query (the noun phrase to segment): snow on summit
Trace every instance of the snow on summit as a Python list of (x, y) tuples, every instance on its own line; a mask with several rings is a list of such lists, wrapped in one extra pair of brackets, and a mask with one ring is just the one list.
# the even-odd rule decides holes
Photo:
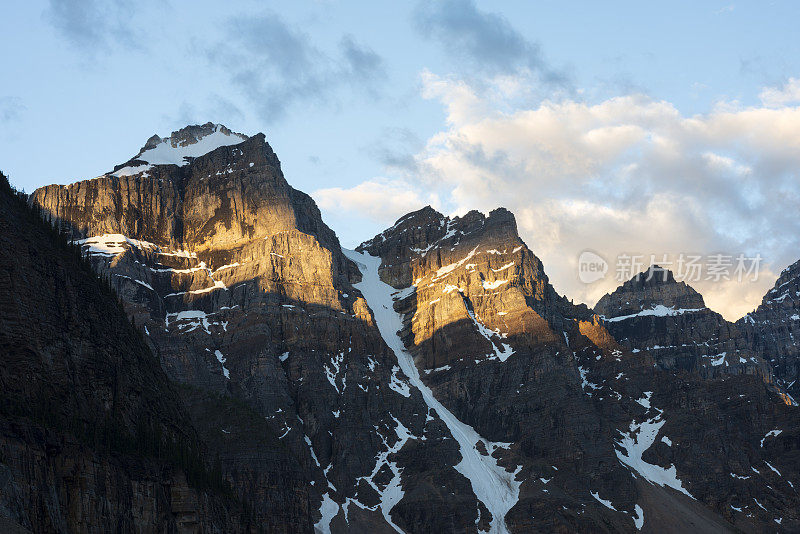
[(233, 132), (223, 125), (208, 123), (200, 126), (188, 126), (175, 132), (163, 139), (156, 135), (150, 138), (138, 155), (133, 158), (130, 162), (137, 161), (134, 165), (129, 164), (109, 174), (120, 177), (146, 172), (154, 165), (171, 165), (183, 166), (188, 164), (192, 158), (196, 158), (206, 154), (220, 147), (235, 145), (240, 143), (247, 139), (246, 135)]

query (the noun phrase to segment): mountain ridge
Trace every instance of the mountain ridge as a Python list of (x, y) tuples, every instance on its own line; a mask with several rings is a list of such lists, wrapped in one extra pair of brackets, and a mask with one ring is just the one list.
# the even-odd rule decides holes
[[(31, 194), (31, 203), (42, 206), (46, 219), (72, 233), (98, 272), (107, 275), (169, 377), (179, 384), (196, 428), (221, 458), (222, 473), (234, 489), (249, 499), (259, 520), (290, 524), (296, 531), (552, 531), (682, 530), (702, 523), (709, 531), (763, 529), (781, 519), (782, 530), (797, 525), (796, 492), (763, 462), (790, 476), (798, 472), (793, 414), (771, 383), (771, 365), (753, 345), (758, 333), (727, 322), (704, 306), (701, 296), (685, 285), (669, 294), (656, 286), (617, 288), (639, 297), (635, 306), (609, 294), (600, 310), (574, 304), (554, 289), (540, 260), (519, 237), (513, 213), (502, 208), (450, 218), (428, 206), (403, 216), (395, 224), (348, 253), (325, 223), (312, 198), (290, 187), (263, 133), (174, 163), (154, 164), (134, 159), (114, 168), (137, 170), (65, 186), (47, 186)], [(495, 470), (517, 489), (501, 507), (463, 462), (470, 458)], [(259, 439), (237, 446), (251, 424), (248, 413), (264, 419)], [(640, 315), (654, 305), (689, 313)], [(720, 363), (698, 350), (712, 346), (727, 354)], [(165, 143), (151, 137), (138, 156)], [(222, 129), (210, 123), (198, 127), (211, 136)], [(741, 502), (741, 494), (754, 495), (762, 505)], [(279, 479), (292, 481), (288, 488), (275, 487)], [(261, 452), (258, 466), (245, 460)], [(729, 443), (723, 452), (714, 444)]]

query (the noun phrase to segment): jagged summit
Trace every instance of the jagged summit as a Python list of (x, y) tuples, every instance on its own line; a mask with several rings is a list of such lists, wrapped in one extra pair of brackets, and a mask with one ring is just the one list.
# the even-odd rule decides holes
[(766, 293), (757, 309), (741, 318), (736, 324), (743, 331), (758, 353), (773, 366), (778, 384), (784, 386), (795, 403), (800, 397), (800, 349), (796, 340), (800, 339), (800, 260), (783, 270), (772, 288)]
[(235, 145), (247, 140), (248, 136), (232, 131), (224, 125), (209, 122), (202, 125), (189, 125), (174, 132), (169, 136), (165, 138), (155, 135), (149, 138), (137, 155), (127, 162), (117, 166), (110, 174), (118, 177), (137, 174), (149, 171), (153, 165), (172, 165), (185, 166), (193, 159), (206, 154), (220, 147)]
[(702, 295), (684, 282), (677, 282), (670, 270), (657, 265), (653, 265), (646, 270), (636, 275), (612, 292), (603, 296), (594, 307), (594, 312), (609, 319), (640, 313), (644, 311), (656, 309), (675, 310), (698, 310), (706, 307)]

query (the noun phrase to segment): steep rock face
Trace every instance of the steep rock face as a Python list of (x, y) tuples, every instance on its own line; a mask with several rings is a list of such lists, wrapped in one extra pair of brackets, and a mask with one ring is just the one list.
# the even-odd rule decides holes
[[(512, 215), (500, 209), (486, 217), (476, 212), (451, 220), (427, 208), (401, 218), (394, 226), (358, 248), (381, 259), (381, 278), (399, 289), (395, 308), (404, 315), (403, 339), (424, 381), (447, 408), (487, 439), (510, 444), (493, 454), (519, 469), (520, 499), (505, 518), (512, 532), (566, 530), (723, 531), (797, 528), (797, 496), (792, 485), (798, 473), (797, 422), (795, 408), (786, 405), (765, 380), (770, 367), (758, 358), (734, 326), (706, 308), (700, 294), (669, 276), (660, 282), (631, 282), (604, 300), (601, 310), (611, 322), (558, 296), (548, 282), (540, 262), (518, 238)], [(659, 352), (659, 346), (708, 346), (754, 358), (749, 365), (736, 361), (723, 374), (706, 371), (698, 352)], [(631, 319), (643, 323), (626, 330)]]
[(756, 310), (737, 321), (737, 327), (741, 329), (760, 356), (771, 364), (777, 381), (789, 394), (795, 403), (800, 397), (800, 328), (800, 260), (783, 270), (773, 288), (763, 298), (762, 303)]
[(701, 295), (683, 282), (676, 282), (671, 271), (655, 266), (635, 276), (611, 293), (602, 297), (593, 310), (603, 318), (605, 327), (622, 345), (635, 352), (648, 351), (662, 369), (678, 369), (696, 372), (705, 377), (711, 377), (723, 374), (756, 374), (771, 381), (771, 368), (753, 349), (740, 328), (706, 307)]
[[(247, 522), (238, 503), (200, 481), (212, 468), (174, 389), (145, 344), (119, 307), (111, 290), (105, 290), (79, 255), (51, 230), (10, 191), (4, 177), (0, 176), (0, 419), (0, 522), (4, 531), (22, 528), (36, 532), (105, 532), (118, 530), (146, 532), (245, 531)], [(177, 461), (179, 452), (193, 463)]]
[[(201, 146), (210, 136), (224, 134), (217, 143), (232, 141), (223, 126), (210, 128), (192, 127), (172, 134), (167, 141), (151, 139), (137, 157), (103, 177), (66, 186), (46, 186), (31, 196), (49, 220), (70, 230), (89, 255), (96, 270), (109, 278), (123, 299), (129, 315), (139, 324), (170, 378), (200, 391), (186, 396), (193, 419), (218, 453), (225, 477), (252, 505), (258, 521), (276, 523), (275, 517), (285, 519), (286, 531), (308, 531), (315, 522), (320, 530), (387, 529), (392, 521), (411, 532), (456, 525), (461, 531), (475, 525), (478, 514), (475, 497), (466, 479), (452, 468), (460, 459), (443, 423), (425, 407), (419, 391), (410, 389), (393, 353), (388, 350), (359, 291), (351, 285), (359, 280), (359, 270), (344, 256), (334, 233), (323, 223), (313, 199), (287, 185), (276, 156), (261, 134), (183, 159), (184, 147), (170, 140), (189, 138)], [(222, 416), (212, 408), (214, 395), (243, 400), (246, 406), (229, 406), (239, 416)], [(248, 409), (267, 419), (255, 434), (248, 434)], [(244, 422), (230, 427), (223, 424), (227, 418)], [(406, 493), (395, 488), (416, 488)]]
[[(518, 237), (514, 215), (500, 208), (487, 217), (475, 211), (453, 220), (427, 208), (401, 218), (393, 227), (357, 248), (381, 259), (381, 278), (401, 290), (396, 309), (404, 315), (403, 339), (425, 383), (450, 411), (487, 440), (510, 444), (494, 454), (519, 470), (516, 479), (521, 483), (518, 501), (505, 518), (511, 532), (566, 530), (633, 530), (637, 490), (627, 470), (616, 460), (611, 429), (598, 416), (591, 399), (582, 392), (581, 372), (574, 350), (603, 359), (622, 353), (599, 324), (588, 330), (592, 313), (584, 307), (573, 306), (551, 288), (540, 261)], [(593, 492), (613, 500), (616, 510), (605, 506), (592, 496)], [(581, 331), (581, 324), (587, 333), (610, 346), (606, 352)]]

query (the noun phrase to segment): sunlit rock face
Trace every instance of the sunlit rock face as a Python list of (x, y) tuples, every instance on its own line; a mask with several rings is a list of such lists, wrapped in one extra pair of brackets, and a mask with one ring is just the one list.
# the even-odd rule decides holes
[[(705, 307), (702, 296), (664, 271), (653, 273), (663, 277), (630, 281), (600, 302), (595, 314), (583, 306), (575, 306), (552, 290), (540, 261), (517, 236), (513, 216), (502, 208), (485, 216), (475, 211), (454, 220), (426, 208), (401, 218), (395, 225), (358, 248), (381, 258), (380, 276), (400, 291), (395, 307), (404, 316), (403, 339), (423, 379), (445, 406), (492, 441), (511, 444), (497, 455), (521, 467), (519, 501), (505, 517), (512, 531), (609, 528), (629, 531), (639, 528), (678, 532), (770, 528), (778, 518), (783, 526), (797, 524), (796, 493), (773, 470), (758, 467), (780, 463), (787, 472), (798, 473), (795, 439), (799, 430), (794, 412), (770, 381), (770, 368), (754, 351), (736, 327)], [(704, 354), (717, 348), (731, 355), (715, 366)], [(772, 502), (772, 508), (743, 501), (743, 493)], [(578, 505), (586, 514), (570, 514)]]
[(744, 335), (741, 328), (706, 307), (701, 295), (685, 283), (675, 281), (672, 271), (655, 266), (638, 274), (611, 293), (603, 296), (593, 310), (602, 318), (605, 327), (625, 347), (635, 352), (647, 351), (663, 369), (678, 369), (696, 372), (705, 377), (733, 374), (756, 374), (768, 382), (772, 380), (771, 369), (753, 348)]
[[(253, 511), (253, 523), (277, 532), (433, 532), (586, 532), (765, 530), (779, 523), (786, 530), (798, 529), (797, 496), (790, 485), (798, 477), (798, 418), (762, 373), (750, 374), (750, 363), (700, 366), (703, 354), (660, 351), (654, 344), (715, 343), (713, 348), (758, 358), (734, 327), (706, 309), (698, 293), (671, 280), (662, 285), (627, 285), (605, 300), (600, 315), (557, 294), (548, 281), (543, 264), (518, 236), (514, 216), (504, 209), (449, 219), (429, 207), (410, 214), (354, 251), (343, 251), (311, 198), (289, 186), (264, 136), (243, 137), (219, 125), (206, 124), (151, 138), (135, 157), (100, 178), (37, 190), (32, 197), (47, 219), (72, 233), (98, 270), (111, 281), (169, 377), (173, 379), (203, 442), (220, 457), (222, 472)], [(496, 475), (502, 485), (493, 487), (480, 478)]]
[(613, 495), (620, 510), (634, 511), (636, 493), (633, 479), (616, 458), (611, 428), (602, 420), (590, 397), (583, 393), (581, 372), (575, 350), (590, 359), (611, 357), (579, 331), (580, 320), (591, 321), (592, 313), (584, 306), (574, 306), (552, 289), (541, 262), (518, 237), (515, 219), (509, 211), (500, 208), (486, 216), (476, 211), (451, 220), (428, 207), (401, 218), (395, 225), (357, 248), (382, 259), (380, 273), (384, 281), (398, 288), (401, 297), (394, 306), (405, 317), (402, 337), (421, 375), (436, 396), (456, 416), (490, 441), (511, 444), (494, 454), (519, 468), (521, 484), (519, 500), (506, 517), (512, 531), (567, 529), (591, 530), (605, 523), (622, 530), (634, 526), (630, 517), (605, 507), (587, 492), (574, 492), (570, 488), (594, 488), (603, 495)]
[(771, 364), (776, 380), (796, 402), (800, 397), (800, 334), (800, 260), (783, 270), (773, 288), (769, 290), (756, 310), (737, 321), (737, 325), (745, 334), (761, 357)]
[[(90, 256), (96, 269), (111, 280), (131, 317), (142, 330), (170, 378), (187, 386), (181, 390), (201, 434), (218, 450), (225, 475), (254, 508), (258, 521), (275, 531), (306, 532), (326, 514), (325, 528), (375, 530), (386, 529), (395, 503), (395, 522), (432, 530), (448, 525), (474, 526), (479, 511), (468, 481), (452, 468), (460, 459), (440, 420), (423, 403), (418, 391), (410, 391), (396, 362), (377, 330), (365, 300), (352, 284), (360, 279), (359, 269), (344, 256), (335, 234), (323, 223), (313, 199), (287, 185), (279, 161), (262, 134), (242, 139), (222, 126), (206, 125), (176, 131), (165, 140), (152, 138), (136, 157), (100, 178), (63, 186), (44, 186), (31, 196), (46, 218), (70, 230)], [(225, 410), (214, 405), (217, 395), (238, 399)], [(403, 471), (403, 484), (416, 490), (391, 494)], [(403, 436), (403, 455), (388, 454)], [(213, 148), (206, 153), (190, 152), (198, 145)], [(434, 455), (436, 462), (417, 460)]]

